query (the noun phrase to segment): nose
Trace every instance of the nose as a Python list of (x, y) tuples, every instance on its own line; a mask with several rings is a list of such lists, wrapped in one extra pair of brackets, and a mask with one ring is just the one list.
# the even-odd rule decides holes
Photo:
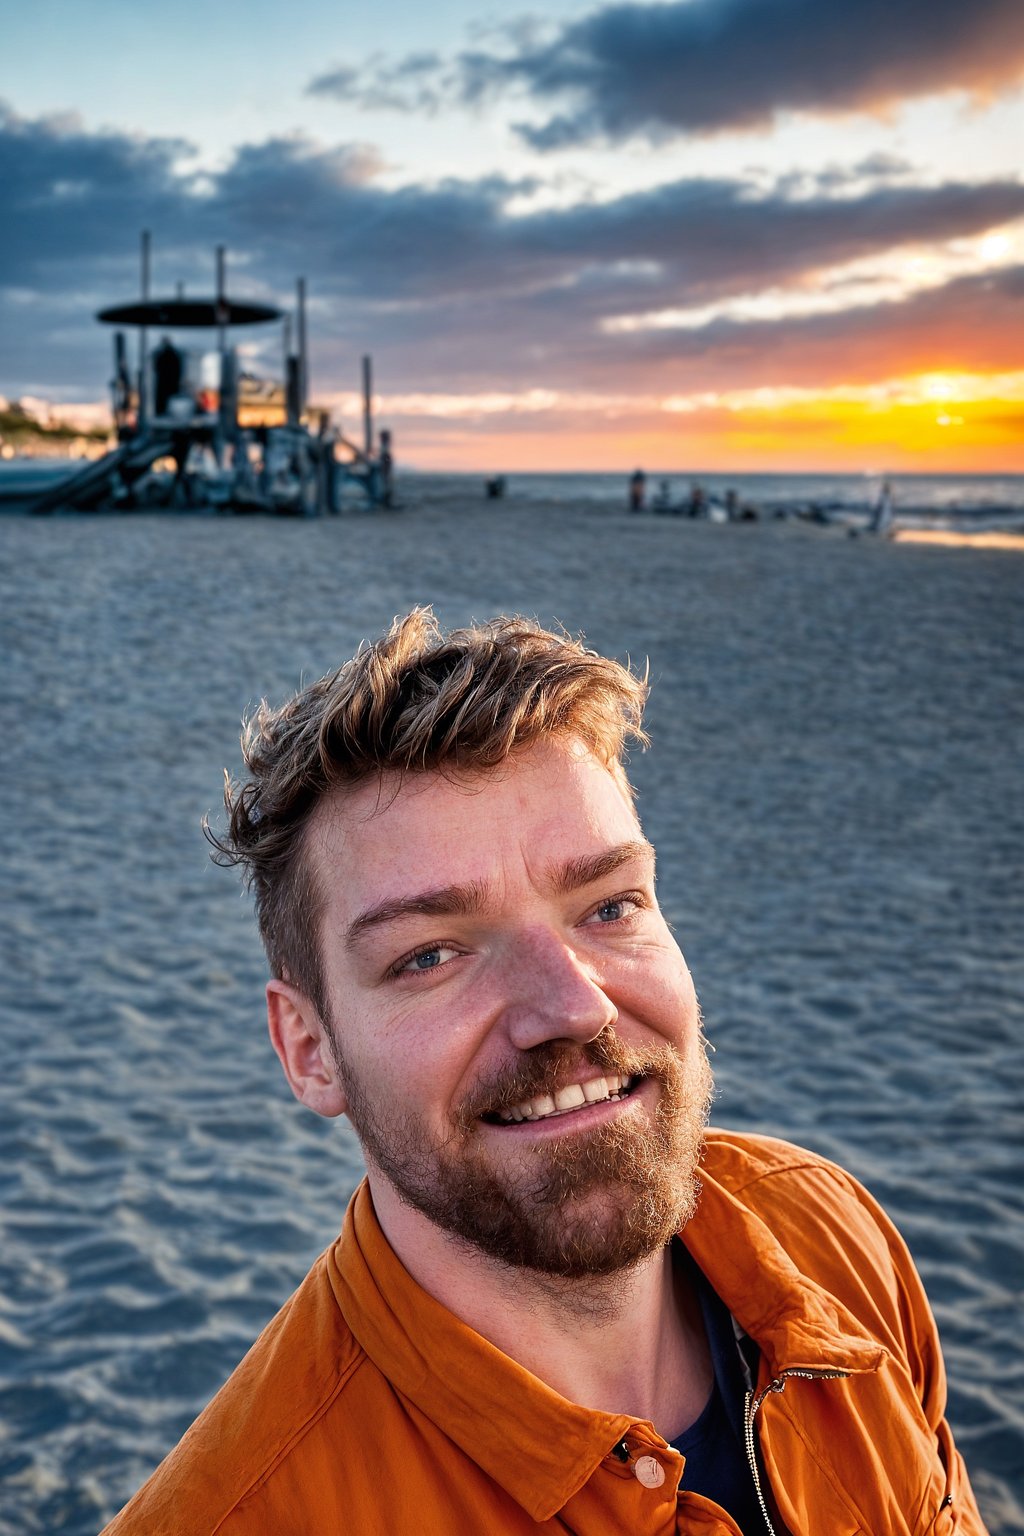
[(534, 931), (512, 946), (506, 958), (508, 969), (506, 998), (503, 1011), (504, 1027), (513, 1046), (522, 1051), (559, 1039), (580, 1042), (589, 1041), (617, 1020), (618, 1012), (609, 995), (559, 934)]

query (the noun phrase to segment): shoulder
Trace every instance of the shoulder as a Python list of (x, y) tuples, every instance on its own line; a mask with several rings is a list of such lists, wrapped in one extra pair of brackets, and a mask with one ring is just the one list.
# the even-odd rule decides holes
[(784, 1250), (797, 1270), (843, 1300), (852, 1311), (884, 1324), (890, 1344), (932, 1351), (934, 1324), (913, 1259), (900, 1231), (864, 1185), (840, 1165), (807, 1149), (767, 1136), (712, 1130), (708, 1132), (702, 1168), (708, 1181), (771, 1233), (772, 1241)]
[(841, 1166), (821, 1155), (788, 1141), (764, 1135), (710, 1128), (706, 1136), (702, 1167), (707, 1175), (745, 1204), (755, 1207), (764, 1200), (800, 1199), (813, 1189), (825, 1190), (838, 1204), (874, 1202), (857, 1179)]
[(861, 1182), (840, 1165), (808, 1149), (775, 1137), (713, 1129), (708, 1130), (701, 1171), (736, 1201), (763, 1219), (783, 1242), (804, 1232), (814, 1232), (813, 1242), (820, 1241), (820, 1227), (838, 1227), (853, 1236), (858, 1232), (870, 1237), (871, 1245), (903, 1253), (904, 1245), (892, 1222)]
[(791, 1172), (808, 1168), (842, 1171), (837, 1164), (808, 1149), (783, 1139), (758, 1133), (735, 1131), (711, 1126), (706, 1133), (704, 1162), (722, 1182), (737, 1187), (768, 1174)]
[(301, 1285), (268, 1325), (226, 1383), (149, 1480), (106, 1529), (105, 1536), (212, 1536), (213, 1532), (237, 1528), (232, 1516), (317, 1426), (365, 1358), (345, 1322), (329, 1279), (329, 1251), (318, 1259)]

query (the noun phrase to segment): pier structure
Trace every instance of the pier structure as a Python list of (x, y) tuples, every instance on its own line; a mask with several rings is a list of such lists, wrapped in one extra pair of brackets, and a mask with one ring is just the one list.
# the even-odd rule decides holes
[[(148, 230), (141, 237), (139, 298), (99, 310), (97, 320), (117, 326), (113, 340), (112, 408), (118, 443), (106, 455), (48, 489), (33, 504), (33, 511), (123, 509), (149, 506), (233, 512), (269, 512), (308, 516), (340, 511), (344, 483), (355, 483), (372, 507), (392, 504), (391, 433), (382, 429), (376, 448), (373, 435), (371, 359), (363, 357), (363, 444), (356, 444), (332, 423), (328, 412), (310, 406), (305, 279), (297, 279), (293, 350), (293, 318), (275, 305), (232, 299), (226, 291), (226, 248), (216, 250), (216, 285), (213, 297), (188, 297), (180, 283), (173, 298), (151, 296), (151, 239)], [(238, 348), (228, 340), (233, 328), (283, 322), (282, 378), (278, 380), (257, 378), (241, 366)], [(216, 331), (216, 353), (183, 348), (170, 338), (176, 332)], [(138, 358), (133, 377), (124, 327), (138, 329)], [(149, 346), (153, 331), (162, 333), (158, 346)]]

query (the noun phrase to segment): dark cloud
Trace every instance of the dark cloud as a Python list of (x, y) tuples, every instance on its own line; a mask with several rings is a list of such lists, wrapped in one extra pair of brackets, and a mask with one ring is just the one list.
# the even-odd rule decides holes
[(88, 131), (74, 119), (27, 122), (4, 110), (0, 115), (0, 191), (7, 229), (0, 245), (0, 300), (4, 338), (0, 392), (67, 387), (98, 394), (106, 373), (106, 345), (91, 318), (97, 307), (137, 293), (137, 240), (142, 226), (154, 233), (154, 289), (166, 293), (182, 278), (193, 292), (212, 288), (214, 244), (227, 243), (232, 290), (289, 302), (297, 273), (307, 276), (313, 305), (314, 365), (333, 388), (352, 381), (357, 353), (370, 347), (380, 358), (391, 389), (643, 388), (645, 369), (670, 388), (676, 373), (753, 367), (772, 334), (813, 349), (829, 330), (720, 325), (699, 333), (668, 331), (609, 335), (601, 326), (610, 317), (707, 303), (773, 286), (800, 286), (814, 273), (909, 244), (970, 236), (1024, 216), (1024, 183), (913, 185), (902, 162), (867, 163), (792, 184), (718, 179), (685, 180), (609, 201), (512, 216), (509, 201), (533, 185), (495, 178), (393, 188), (379, 181), (380, 160), (365, 145), (323, 146), (296, 135), (241, 147), (222, 171), (195, 174), (186, 143)]
[(1024, 185), (1013, 181), (975, 185), (951, 183), (932, 188), (882, 186), (854, 196), (790, 197), (775, 190), (755, 191), (739, 181), (685, 180), (598, 205), (585, 205), (520, 221), (508, 234), (521, 262), (550, 263), (578, 282), (595, 272), (605, 279), (601, 302), (690, 304), (797, 280), (804, 274), (914, 242), (929, 242), (986, 230), (1024, 213)]
[(816, 0), (679, 0), (672, 4), (608, 5), (568, 25), (546, 45), (497, 57), (466, 56), (463, 67), (468, 95), (517, 85), (540, 103), (568, 100), (568, 108), (539, 124), (521, 126), (522, 137), (539, 149), (557, 148), (592, 139), (672, 132), (702, 133), (767, 126), (779, 112), (841, 113), (885, 108), (911, 97), (957, 89), (984, 96), (1024, 79), (1024, 8), (1018, 0), (845, 0), (835, 5)]
[(357, 99), (362, 83), (363, 71), (354, 66), (338, 66), (312, 79), (306, 88), (306, 94), (334, 99), (344, 103)]
[(455, 89), (456, 77), (453, 67), (444, 63), (438, 54), (423, 51), (395, 61), (387, 61), (377, 54), (358, 66), (344, 65), (336, 67), (313, 79), (306, 88), (306, 94), (323, 97), (370, 110), (385, 110), (434, 115), (445, 102), (447, 91)]
[(920, 373), (1016, 371), (1020, 368), (1019, 334), (1024, 317), (1024, 266), (959, 279), (899, 301), (858, 306), (833, 314), (740, 323), (723, 319), (687, 332), (647, 332), (624, 338), (613, 370), (593, 358), (594, 372), (607, 378), (645, 379), (655, 391), (672, 388), (680, 393), (710, 389), (776, 387), (824, 388), (838, 384), (867, 385), (883, 379)]
[(190, 219), (177, 219), (187, 209), (191, 182), (177, 167), (193, 148), (186, 141), (86, 130), (74, 114), (26, 121), (0, 101), (0, 179), (4, 224), (0, 250), (0, 285), (36, 283), (48, 262), (60, 265), (65, 283), (68, 260), (84, 264), (114, 255), (125, 238), (135, 239), (142, 224), (179, 222), (187, 235)]
[(880, 110), (922, 95), (961, 89), (983, 99), (1024, 80), (1024, 4), (1016, 0), (788, 0), (675, 0), (671, 3), (615, 4), (601, 7), (557, 29), (541, 29), (530, 17), (517, 29), (506, 23), (500, 44), (466, 50), (450, 61), (417, 54), (397, 63), (370, 58), (360, 69), (342, 68), (315, 79), (309, 90), (359, 105), (412, 112), (436, 110), (443, 99), (473, 105), (506, 91), (522, 95), (553, 115), (518, 125), (518, 132), (533, 148), (547, 152), (590, 141), (761, 128), (783, 112), (831, 114)]
[(790, 197), (836, 196), (849, 192), (860, 193), (870, 189), (900, 183), (913, 186), (916, 171), (910, 161), (890, 154), (874, 153), (852, 165), (835, 164), (812, 170), (794, 170), (773, 178), (771, 183), (776, 193)]
[[(433, 387), (452, 392), (537, 386), (617, 397), (682, 395), (765, 387), (821, 389), (841, 384), (860, 386), (923, 372), (1019, 371), (1019, 338), (1024, 317), (1024, 267), (987, 275), (962, 278), (898, 301), (861, 304), (841, 313), (744, 322), (722, 319), (688, 330), (655, 329), (611, 336), (589, 327), (566, 333), (555, 330), (555, 305), (548, 299), (536, 307), (530, 330), (524, 335), (514, 313), (471, 307), (465, 327), (453, 332)], [(401, 379), (400, 356), (389, 340), (383, 355), (391, 359), (381, 374)], [(487, 368), (487, 352), (498, 355), (501, 368)], [(402, 381), (395, 389), (427, 387)]]
[(565, 328), (621, 311), (700, 302), (801, 279), (806, 273), (904, 245), (975, 234), (1024, 215), (1024, 185), (1010, 181), (930, 187), (882, 184), (853, 194), (793, 196), (788, 188), (761, 188), (733, 180), (683, 180), (602, 203), (592, 202), (518, 216), (506, 212), (510, 197), (531, 187), (497, 178), (386, 189), (350, 175), (349, 151), (323, 151), (291, 139), (244, 148), (215, 182), (210, 202), (229, 235), (281, 263), (303, 261), (332, 292), (359, 296), (367, 304), (425, 310), (429, 324), (443, 326), (439, 304), (457, 313), (473, 302), (538, 306), (545, 296)]

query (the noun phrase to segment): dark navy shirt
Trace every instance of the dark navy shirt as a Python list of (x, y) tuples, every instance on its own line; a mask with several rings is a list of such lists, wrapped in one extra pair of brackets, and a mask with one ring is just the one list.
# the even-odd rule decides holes
[[(731, 1516), (745, 1536), (758, 1536), (764, 1525), (744, 1444), (744, 1402), (746, 1383), (731, 1316), (698, 1267), (685, 1252), (682, 1257), (699, 1300), (713, 1364), (714, 1382), (711, 1397), (697, 1420), (671, 1444), (687, 1459), (680, 1487), (711, 1499)], [(747, 1362), (756, 1373), (756, 1359)]]

